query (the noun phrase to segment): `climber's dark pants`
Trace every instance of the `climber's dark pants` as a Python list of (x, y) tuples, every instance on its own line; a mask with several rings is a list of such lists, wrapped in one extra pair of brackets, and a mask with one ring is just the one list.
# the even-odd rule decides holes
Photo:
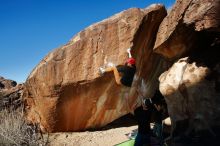
[(138, 133), (135, 139), (135, 143), (134, 146), (150, 146), (150, 135), (146, 134), (142, 134)]
[(144, 111), (142, 107), (143, 106), (139, 107), (134, 111), (134, 115), (138, 123), (138, 133), (135, 140), (135, 145), (133, 146), (148, 146), (150, 143), (150, 135), (151, 131), (150, 128), (150, 124), (152, 109), (145, 110)]

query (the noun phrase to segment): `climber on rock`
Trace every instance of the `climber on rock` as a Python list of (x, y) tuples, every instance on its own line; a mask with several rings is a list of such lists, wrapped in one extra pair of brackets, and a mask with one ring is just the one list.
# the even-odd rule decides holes
[(107, 72), (111, 72), (113, 71), (116, 82), (119, 85), (123, 85), (129, 87), (131, 87), (136, 70), (135, 61), (135, 59), (131, 56), (130, 49), (127, 50), (127, 51), (129, 55), (129, 57), (126, 62), (125, 65), (117, 67), (113, 64), (112, 63), (108, 63), (108, 67), (104, 69), (105, 68), (100, 68), (100, 72), (103, 73)]
[[(155, 133), (160, 139), (161, 135), (161, 124), (161, 120), (162, 122), (161, 115), (161, 98), (162, 96), (158, 89), (152, 99), (143, 97), (142, 93), (138, 91), (137, 91), (140, 97), (145, 98), (145, 100), (142, 100), (142, 106), (139, 107), (134, 110), (134, 115), (137, 121), (138, 125), (138, 131), (137, 135), (135, 139), (135, 145), (133, 146), (146, 146), (150, 145), (150, 138), (152, 134), (150, 127), (150, 122), (152, 113), (156, 113), (156, 125), (157, 131), (155, 131)], [(129, 87), (131, 87), (136, 70), (135, 61), (135, 59), (131, 56), (130, 49), (127, 50), (129, 57), (124, 66), (119, 67), (115, 67), (115, 65), (111, 63), (108, 63), (107, 68), (100, 68), (100, 71), (102, 74), (106, 72), (113, 72), (117, 84), (122, 85)], [(158, 143), (160, 144), (160, 140)]]
[[(127, 50), (129, 57), (124, 66), (120, 67), (117, 67), (117, 68), (111, 63), (108, 64), (106, 69), (102, 68), (100, 68), (100, 71), (102, 74), (106, 72), (114, 72), (115, 79), (117, 84), (122, 85), (129, 87), (131, 87), (134, 76), (136, 71), (135, 60), (131, 55), (130, 50), (130, 49)], [(149, 127), (148, 122), (149, 117), (148, 114), (150, 112), (145, 112), (141, 106), (134, 111), (134, 115), (137, 120), (138, 124), (138, 133), (135, 140), (135, 146), (141, 146), (150, 144), (150, 137), (149, 133), (150, 129), (147, 128)]]

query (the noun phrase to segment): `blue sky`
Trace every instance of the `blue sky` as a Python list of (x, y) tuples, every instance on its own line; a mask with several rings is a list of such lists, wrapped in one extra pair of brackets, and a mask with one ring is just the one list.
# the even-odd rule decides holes
[(129, 8), (134, 7), (144, 8), (153, 3), (162, 3), (169, 7), (176, 1), (174, 0), (0, 0), (0, 55), (1, 59), (0, 66), (0, 76), (20, 82), (24, 82), (31, 71), (40, 61), (44, 56), (54, 49), (59, 47), (65, 44), (77, 33), (88, 26), (111, 16), (116, 13)]

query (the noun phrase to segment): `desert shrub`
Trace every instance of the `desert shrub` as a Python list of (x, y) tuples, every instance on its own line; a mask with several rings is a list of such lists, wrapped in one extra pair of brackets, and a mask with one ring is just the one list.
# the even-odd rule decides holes
[(23, 145), (32, 145), (30, 146), (40, 145), (42, 146), (47, 145), (47, 140), (45, 140), (39, 130), (39, 128), (37, 125), (33, 125), (27, 124), (23, 116), (24, 115), (23, 112), (22, 107), (21, 109), (14, 111), (15, 110), (10, 111), (6, 109), (0, 111), (0, 144), (1, 146), (5, 146), (18, 145), (18, 146)]

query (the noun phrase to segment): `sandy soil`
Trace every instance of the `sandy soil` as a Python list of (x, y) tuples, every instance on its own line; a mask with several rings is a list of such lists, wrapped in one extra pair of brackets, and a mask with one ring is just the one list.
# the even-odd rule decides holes
[(88, 131), (82, 132), (73, 132), (57, 133), (53, 133), (49, 135), (49, 145), (52, 146), (112, 146), (120, 143), (125, 141), (129, 139), (129, 134), (138, 132), (137, 131), (137, 127), (136, 122), (133, 117), (132, 115), (128, 115), (119, 119), (99, 130)]
[(128, 136), (130, 132), (136, 131), (137, 127), (138, 126), (130, 126), (128, 127), (122, 127), (105, 130), (99, 131), (90, 131), (82, 132), (62, 133), (55, 133), (51, 135), (50, 136), (49, 141), (50, 141), (49, 145), (54, 146), (112, 146), (127, 140), (130, 138)]

